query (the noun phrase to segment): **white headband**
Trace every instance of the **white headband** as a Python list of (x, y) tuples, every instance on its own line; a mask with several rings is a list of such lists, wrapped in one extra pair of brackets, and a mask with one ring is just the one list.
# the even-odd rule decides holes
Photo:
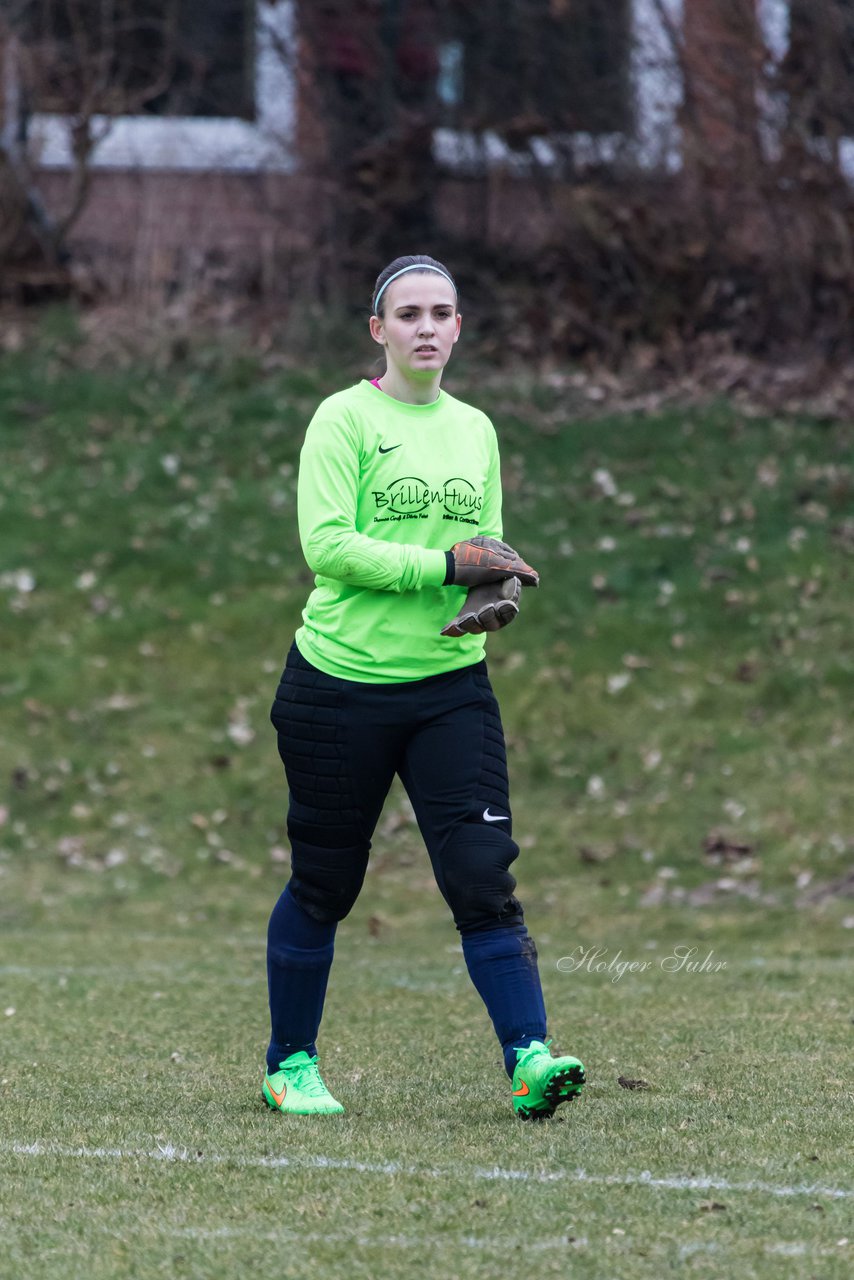
[(453, 287), (456, 295), (457, 292), (455, 284), (449, 275), (438, 267), (427, 264), (418, 263), (406, 266), (388, 278), (381, 287), (377, 295), (374, 305), (374, 313), (378, 315), (378, 305), (383, 293), (389, 284), (405, 273), (413, 271), (433, 271), (443, 276)]

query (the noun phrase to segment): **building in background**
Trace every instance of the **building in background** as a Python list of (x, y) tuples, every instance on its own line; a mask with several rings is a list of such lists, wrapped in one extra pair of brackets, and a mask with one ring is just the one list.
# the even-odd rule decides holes
[[(854, 2), (841, 0), (480, 0), (476, 6), (461, 0), (204, 0), (124, 0), (124, 23), (98, 39), (98, 0), (10, 0), (10, 16), (2, 28), (2, 152), (6, 166), (18, 164), (50, 220), (80, 206), (69, 241), (116, 290), (191, 282), (197, 273), (240, 277), (241, 286), (265, 290), (286, 270), (298, 282), (308, 257), (334, 259), (336, 243), (391, 238), (395, 224), (422, 240), (436, 227), (479, 241), (521, 237), (535, 243), (549, 217), (548, 202), (536, 198), (545, 181), (634, 180), (681, 172), (722, 191), (747, 184), (760, 156), (778, 148), (781, 112), (797, 122), (806, 150), (824, 151), (854, 177)], [(78, 31), (89, 30), (87, 74), (80, 77)], [(377, 221), (377, 203), (396, 183), (397, 190)], [(816, 3), (830, 19), (817, 25)]]

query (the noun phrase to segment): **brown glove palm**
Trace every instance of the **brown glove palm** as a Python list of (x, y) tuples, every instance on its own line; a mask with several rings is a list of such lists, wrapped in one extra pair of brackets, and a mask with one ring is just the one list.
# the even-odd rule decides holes
[(521, 584), (515, 576), (496, 583), (489, 583), (471, 588), (458, 614), (441, 630), (440, 634), (457, 638), (468, 634), (475, 635), (499, 630), (514, 620), (519, 611), (518, 601), (521, 595)]
[(537, 571), (527, 564), (511, 546), (495, 538), (483, 536), (478, 536), (469, 540), (457, 543), (450, 549), (454, 559), (455, 570), (453, 584), (471, 587), (517, 577), (522, 585), (539, 586), (539, 576)]

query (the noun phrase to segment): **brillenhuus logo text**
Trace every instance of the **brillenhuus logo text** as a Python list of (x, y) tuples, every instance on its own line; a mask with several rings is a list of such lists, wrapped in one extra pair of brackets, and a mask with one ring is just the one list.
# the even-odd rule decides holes
[(454, 477), (447, 480), (439, 487), (433, 487), (419, 477), (405, 476), (394, 481), (383, 491), (374, 490), (373, 495), (378, 513), (374, 518), (375, 522), (396, 521), (410, 519), (429, 519), (434, 507), (439, 505), (443, 510), (442, 519), (478, 525), (477, 513), (481, 511), (483, 499), (472, 483), (461, 477)]

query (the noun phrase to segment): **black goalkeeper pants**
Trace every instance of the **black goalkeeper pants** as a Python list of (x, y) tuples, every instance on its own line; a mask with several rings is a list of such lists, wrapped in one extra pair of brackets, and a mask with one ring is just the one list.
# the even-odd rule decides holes
[(402, 684), (369, 684), (332, 677), (312, 666), (293, 644), (271, 712), (290, 793), (287, 827), (292, 850), (291, 893), (308, 914), (320, 922), (337, 922), (349, 913), (359, 894), (367, 866), (372, 835), (395, 774), (399, 775), (410, 799), (432, 863), (437, 883), (461, 934), (522, 924), (523, 915), (509, 867), (520, 851), (512, 838), (504, 738), (498, 707), (484, 663)]

